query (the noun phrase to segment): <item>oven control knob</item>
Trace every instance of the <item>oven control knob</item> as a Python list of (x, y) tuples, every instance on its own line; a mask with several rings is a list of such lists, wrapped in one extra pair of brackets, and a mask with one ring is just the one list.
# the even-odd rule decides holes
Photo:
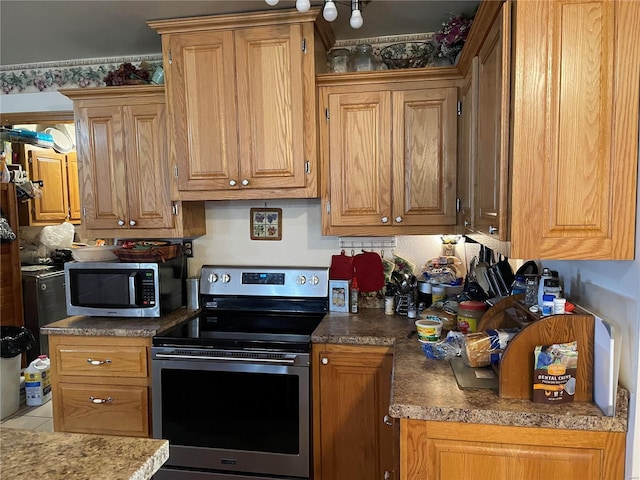
[(229, 283), (231, 279), (230, 275), (226, 273), (224, 275), (223, 273), (221, 279), (222, 283)]
[(303, 275), (301, 275), (297, 277), (297, 282), (299, 285), (303, 285), (305, 284), (307, 280), (305, 276)]
[(318, 276), (317, 275), (313, 275), (310, 282), (313, 286), (318, 285), (320, 281)]
[(218, 275), (214, 273), (212, 273), (208, 275), (208, 282), (210, 283), (214, 283), (218, 281)]

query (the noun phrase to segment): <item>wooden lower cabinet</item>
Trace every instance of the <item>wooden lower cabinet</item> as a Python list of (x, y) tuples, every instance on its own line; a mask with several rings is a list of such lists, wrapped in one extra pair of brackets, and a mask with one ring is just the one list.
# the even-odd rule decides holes
[(51, 335), (49, 339), (50, 353), (52, 369), (53, 419), (55, 431), (145, 437), (151, 437), (150, 404), (150, 372), (149, 351), (152, 341), (148, 338), (73, 336), (59, 336)]
[(580, 480), (593, 479), (612, 480), (624, 478), (625, 449), (625, 433), (486, 425), (400, 419), (400, 480), (545, 480), (556, 478)]
[(314, 480), (358, 480), (393, 479), (396, 471), (394, 437), (397, 427), (388, 416), (392, 367), (392, 353), (389, 347), (317, 344), (313, 346), (312, 370), (313, 374)]

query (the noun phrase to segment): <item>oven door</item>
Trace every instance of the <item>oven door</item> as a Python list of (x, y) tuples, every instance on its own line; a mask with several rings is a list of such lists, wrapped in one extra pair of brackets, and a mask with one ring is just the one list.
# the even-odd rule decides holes
[(152, 347), (153, 436), (170, 441), (170, 457), (166, 465), (213, 472), (237, 472), (309, 478), (310, 460), (309, 353), (254, 352), (225, 350), (195, 349), (185, 347)]

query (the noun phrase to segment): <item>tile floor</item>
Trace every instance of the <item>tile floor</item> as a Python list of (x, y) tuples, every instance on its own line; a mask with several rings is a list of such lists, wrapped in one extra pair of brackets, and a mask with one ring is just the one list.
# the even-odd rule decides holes
[(40, 406), (31, 406), (21, 405), (21, 408), (14, 414), (8, 417), (0, 422), (0, 428), (14, 428), (48, 432), (53, 432), (52, 409), (52, 402), (49, 401)]

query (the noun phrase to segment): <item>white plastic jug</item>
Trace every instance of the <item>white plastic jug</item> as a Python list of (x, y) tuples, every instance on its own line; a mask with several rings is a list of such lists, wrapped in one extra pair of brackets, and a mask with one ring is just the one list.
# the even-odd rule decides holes
[(32, 361), (25, 371), (25, 384), (26, 404), (29, 406), (38, 406), (43, 404), (51, 399), (50, 361), (46, 355), (40, 355), (36, 360)]

